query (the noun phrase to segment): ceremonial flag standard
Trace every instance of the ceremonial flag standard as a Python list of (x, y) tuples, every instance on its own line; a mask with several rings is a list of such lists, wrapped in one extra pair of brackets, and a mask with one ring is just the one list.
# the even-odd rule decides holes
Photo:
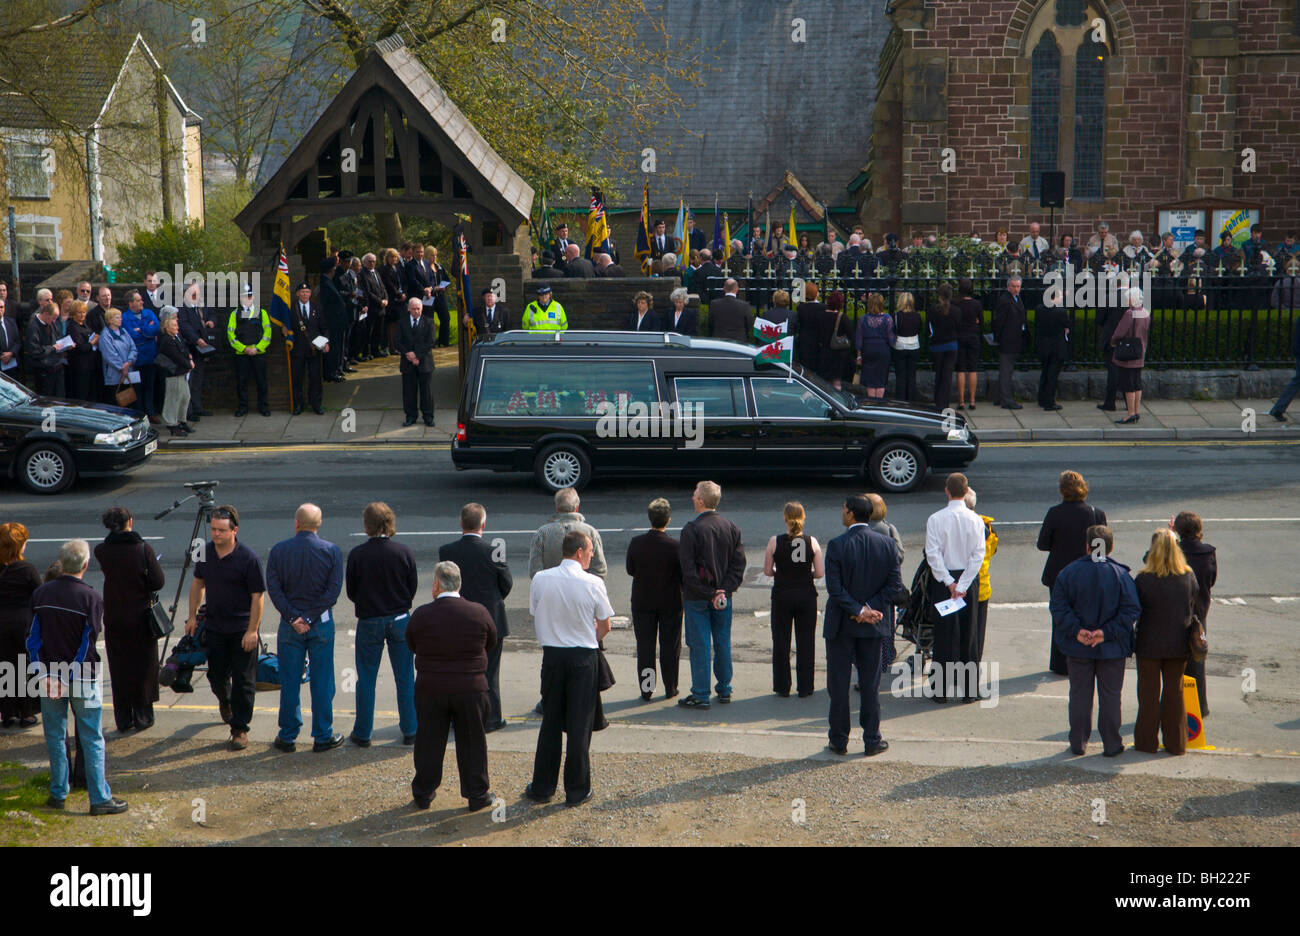
[(787, 231), (787, 242), (798, 248), (797, 223), (794, 203), (792, 200), (790, 208), (789, 225)]
[(782, 363), (789, 365), (792, 363), (794, 336), (787, 336), (758, 348), (756, 360), (766, 362)]
[(642, 274), (648, 276), (651, 270), (651, 257), (648, 195), (649, 187), (647, 179), (643, 192), (643, 201), (640, 220), (637, 231), (636, 254), (639, 261)]
[(463, 223), (458, 223), (453, 230), (453, 244), (456, 254), (456, 271), (458, 278), (457, 284), (460, 293), (462, 321), (467, 317), (473, 323), (473, 313), (471, 287), (468, 269), (468, 247)]
[(753, 326), (753, 334), (755, 338), (761, 340), (764, 344), (776, 341), (788, 334), (788, 323), (784, 321), (779, 323), (773, 322), (760, 317), (756, 317)]
[(595, 248), (599, 248), (603, 252), (608, 252), (608, 245), (609, 231), (603, 201), (603, 195), (599, 189), (593, 187), (587, 227), (586, 257), (590, 259)]
[(281, 244), (278, 258), (272, 298), (268, 315), (272, 324), (283, 329), (289, 329), (289, 334), (285, 339), (286, 348), (293, 349), (293, 336), (289, 311), (291, 299), (289, 270), (286, 255)]
[(723, 228), (722, 217), (719, 213), (718, 208), (718, 199), (715, 193), (715, 221), (711, 246), (713, 252), (715, 257), (719, 256), (727, 249), (723, 243)]
[(723, 238), (722, 255), (724, 262), (729, 260), (731, 256), (731, 239), (728, 216), (724, 212), (723, 217)]
[(550, 248), (553, 237), (553, 233), (549, 217), (549, 212), (544, 183), (543, 185), (540, 212), (541, 216), (538, 231), (540, 241), (538, 245), (539, 253)]

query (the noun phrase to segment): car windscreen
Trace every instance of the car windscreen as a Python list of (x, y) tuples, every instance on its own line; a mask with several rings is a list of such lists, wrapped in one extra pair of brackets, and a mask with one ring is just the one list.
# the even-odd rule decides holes
[[(810, 384), (816, 387), (829, 397), (849, 409), (855, 409), (859, 404), (859, 399), (855, 395), (846, 390), (837, 390), (827, 381), (807, 368), (796, 366), (792, 368), (794, 373)], [(775, 368), (772, 370), (781, 372), (781, 380), (785, 379), (783, 369)]]
[(8, 408), (22, 404), (33, 398), (30, 392), (7, 376), (0, 376), (0, 408)]
[(482, 416), (559, 416), (578, 417), (599, 415), (601, 404), (643, 403), (647, 405), (659, 402), (653, 365), (650, 360), (496, 358), (485, 360), (475, 414)]

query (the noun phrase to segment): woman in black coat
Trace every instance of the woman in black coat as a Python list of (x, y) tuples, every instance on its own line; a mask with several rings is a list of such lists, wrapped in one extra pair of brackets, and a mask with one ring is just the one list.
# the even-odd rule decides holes
[[(1089, 552), (1085, 534), (1089, 526), (1107, 524), (1106, 513), (1086, 503), (1088, 484), (1078, 472), (1068, 470), (1060, 473), (1059, 488), (1063, 502), (1049, 509), (1041, 526), (1037, 542), (1037, 549), (1048, 552), (1041, 580), (1050, 593), (1061, 570), (1070, 563)], [(1068, 675), (1066, 658), (1053, 641), (1050, 645), (1049, 668), (1052, 673), (1064, 676)]]
[(827, 307), (818, 300), (819, 292), (816, 283), (808, 283), (805, 290), (806, 301), (798, 305), (794, 334), (797, 359), (802, 367), (820, 376), (824, 374), (825, 368), (819, 343), (819, 335), (822, 321)]
[[(822, 376), (838, 390), (846, 380), (851, 383), (855, 366), (856, 352), (852, 344), (852, 328), (848, 316), (843, 314), (845, 299), (842, 292), (836, 291), (828, 295), (827, 306), (819, 333), (819, 352), (825, 367)], [(840, 335), (848, 341), (847, 346), (841, 349), (831, 348), (831, 340)]]
[[(17, 674), (24, 673), (18, 659), (26, 655), (25, 638), (31, 620), (30, 597), (43, 581), (34, 565), (22, 558), (29, 532), (22, 524), (15, 522), (0, 524), (0, 662), (13, 666)], [(0, 694), (0, 720), (4, 728), (33, 726), (38, 722), (39, 700), (25, 695), (10, 698), (7, 694)]]
[(387, 295), (388, 303), (385, 309), (387, 348), (389, 354), (394, 353), (396, 328), (399, 319), (406, 308), (406, 295), (404, 285), (404, 278), (400, 254), (394, 248), (386, 248), (383, 254), (383, 260), (379, 268), (380, 279)]
[(158, 678), (159, 662), (157, 640), (152, 634), (149, 611), (152, 595), (164, 586), (165, 577), (153, 550), (133, 529), (133, 517), (125, 507), (111, 507), (101, 518), (109, 533), (103, 542), (95, 547), (94, 554), (104, 575), (104, 634), (112, 691), (115, 723), (119, 732), (150, 728), (154, 722), (153, 705), (158, 699)]
[(71, 304), (70, 315), (67, 325), (67, 335), (73, 338), (74, 344), (68, 356), (67, 385), (67, 394), (70, 399), (94, 402), (101, 394), (100, 371), (96, 358), (98, 335), (86, 322), (87, 312), (85, 304), (74, 300), (67, 300)]
[(1198, 591), (1197, 579), (1185, 560), (1172, 530), (1162, 529), (1155, 533), (1144, 565), (1135, 580), (1142, 612), (1137, 623), (1135, 644), (1138, 708), (1134, 732), (1134, 749), (1148, 753), (1157, 753), (1160, 738), (1169, 755), (1182, 755), (1186, 750), (1188, 727), (1182, 683), (1189, 652), (1189, 629), (1195, 610)]
[[(1198, 514), (1188, 511), (1178, 513), (1171, 526), (1179, 539), (1179, 545), (1187, 563), (1196, 577), (1198, 586), (1196, 612), (1202, 623), (1208, 628), (1208, 612), (1211, 601), (1211, 591), (1217, 580), (1217, 563), (1215, 547), (1202, 541), (1202, 521)], [(1209, 714), (1205, 681), (1205, 661), (1195, 662), (1189, 657), (1185, 672), (1196, 679), (1202, 719)]]

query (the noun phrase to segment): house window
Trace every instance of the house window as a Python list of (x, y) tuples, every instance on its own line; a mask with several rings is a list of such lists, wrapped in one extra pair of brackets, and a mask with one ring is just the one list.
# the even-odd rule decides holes
[(10, 198), (50, 198), (52, 193), (52, 178), (47, 160), (46, 146), (39, 142), (23, 140), (10, 140), (7, 145), (8, 185)]
[(1075, 68), (1075, 107), (1073, 196), (1084, 199), (1100, 199), (1104, 197), (1106, 48), (1090, 38), (1079, 47)]
[(1055, 171), (1058, 167), (1058, 150), (1061, 84), (1060, 79), (1060, 51), (1052, 34), (1045, 31), (1033, 54), (1031, 65), (1030, 154), (1030, 198), (1037, 198), (1040, 194), (1041, 174), (1047, 171)]
[(59, 223), (58, 218), (17, 215), (15, 219), (15, 229), (19, 261), (44, 261), (60, 259), (59, 252)]

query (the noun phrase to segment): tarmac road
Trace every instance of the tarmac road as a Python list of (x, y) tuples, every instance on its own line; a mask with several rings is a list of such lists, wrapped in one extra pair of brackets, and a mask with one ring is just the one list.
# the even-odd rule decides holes
[[(1095, 734), (1088, 758), (1072, 762), (1089, 769), (1259, 781), (1300, 779), (1300, 654), (1297, 650), (1300, 592), (1294, 552), (1300, 543), (1300, 447), (1285, 444), (1215, 443), (1054, 445), (986, 445), (969, 473), (982, 512), (995, 518), (1001, 544), (994, 562), (986, 660), (999, 666), (997, 705), (937, 706), (922, 698), (883, 696), (883, 732), (893, 745), (889, 756), (917, 764), (974, 765), (1058, 761), (1065, 748), (1066, 682), (1045, 672), (1050, 629), (1036, 536), (1044, 512), (1058, 501), (1057, 473), (1067, 467), (1081, 471), (1092, 485), (1090, 501), (1105, 510), (1116, 533), (1116, 557), (1137, 568), (1152, 531), (1180, 509), (1196, 509), (1206, 520), (1206, 540), (1218, 547), (1219, 577), (1208, 627), (1211, 646), (1207, 737), (1217, 752), (1176, 759), (1135, 754), (1103, 762)], [(488, 538), (502, 537), (517, 584), (507, 602), (513, 628), (501, 670), (506, 714), (518, 725), (493, 736), (494, 748), (531, 751), (537, 722), (528, 713), (536, 700), (539, 657), (527, 613), (527, 554), (532, 531), (551, 514), (551, 503), (529, 476), (455, 472), (445, 447), (310, 446), (162, 454), (128, 478), (84, 481), (60, 498), (32, 498), (10, 482), (0, 488), (0, 519), (20, 520), (32, 531), (27, 557), (43, 568), (67, 537), (103, 538), (98, 516), (108, 505), (125, 504), (137, 515), (136, 530), (154, 542), (170, 579), (164, 595), (169, 603), (194, 517), (192, 502), (159, 522), (151, 516), (184, 494), (185, 480), (219, 479), (217, 503), (234, 503), (241, 513), (241, 538), (264, 558), (273, 543), (292, 534), (292, 510), (305, 499), (324, 510), (323, 535), (348, 549), (362, 541), (360, 513), (367, 501), (384, 499), (397, 511), (399, 536), (415, 547), (421, 566), (421, 595), (427, 600), (437, 545), (455, 537), (460, 505), (475, 499), (488, 507)], [(813, 756), (825, 743), (826, 698), (820, 691), (808, 699), (778, 699), (771, 694), (767, 587), (760, 580), (763, 546), (781, 527), (782, 505), (800, 499), (809, 514), (808, 530), (823, 543), (840, 532), (839, 504), (862, 485), (848, 481), (722, 480), (722, 508), (743, 530), (750, 568), (735, 603), (736, 702), (704, 712), (685, 712), (660, 697), (645, 705), (638, 699), (631, 629), (617, 629), (605, 642), (620, 683), (604, 696), (613, 728), (596, 736), (595, 749), (634, 752), (737, 752), (762, 757)], [(615, 610), (626, 616), (631, 582), (622, 569), (627, 542), (646, 527), (644, 505), (655, 496), (668, 496), (675, 509), (673, 528), (690, 518), (690, 480), (597, 481), (582, 496), (582, 513), (601, 531), (611, 570), (607, 581)], [(943, 505), (942, 477), (931, 476), (920, 492), (888, 498), (889, 518), (904, 536), (906, 581), (921, 560), (925, 517)], [(164, 689), (158, 727), (224, 737), (205, 683), (183, 698)], [(338, 604), (336, 730), (350, 731), (351, 602)], [(381, 677), (375, 740), (397, 736), (391, 675)], [(275, 730), (275, 696), (262, 693), (251, 736), (269, 741)], [(1136, 682), (1131, 667), (1125, 685), (1125, 733), (1131, 737)], [(824, 687), (824, 648), (818, 647), (818, 687)], [(682, 686), (689, 686), (687, 656), (683, 649)], [(263, 622), (263, 634), (274, 635), (274, 622)]]

